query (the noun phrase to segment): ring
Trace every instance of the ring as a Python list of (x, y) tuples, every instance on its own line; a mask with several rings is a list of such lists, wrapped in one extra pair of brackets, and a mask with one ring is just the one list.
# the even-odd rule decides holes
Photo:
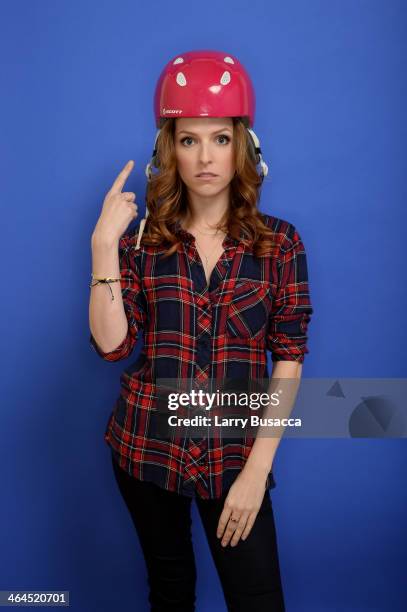
[(238, 522), (239, 520), (240, 519), (236, 519), (231, 517), (229, 520), (232, 522)]

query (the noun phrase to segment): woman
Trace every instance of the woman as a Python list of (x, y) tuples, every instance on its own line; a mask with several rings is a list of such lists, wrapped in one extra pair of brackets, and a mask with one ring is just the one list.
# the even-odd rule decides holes
[(114, 474), (138, 534), (147, 567), (151, 610), (194, 611), (196, 568), (191, 538), (191, 501), (195, 499), (229, 610), (258, 612), (284, 610), (274, 519), (269, 490), (275, 486), (272, 465), (279, 439), (255, 437), (246, 431), (228, 438), (214, 430), (209, 436), (198, 430), (173, 430), (168, 437), (162, 433), (157, 380), (192, 380), (197, 388), (206, 388), (208, 381), (268, 379), (267, 349), (272, 352), (273, 377), (299, 379), (306, 349), (306, 332), (312, 309), (309, 296), (306, 259), (303, 244), (295, 227), (287, 221), (258, 212), (260, 184), (267, 172), (253, 127), (255, 100), (250, 77), (236, 58), (218, 51), (192, 51), (173, 58), (160, 74), (155, 93), (156, 141), (152, 161), (147, 167), (146, 216), (136, 229), (123, 235), (132, 219), (138, 216), (134, 193), (123, 191), (134, 162), (127, 163), (109, 190), (92, 236), (93, 281), (90, 302), (91, 345), (104, 360), (116, 361), (129, 357), (142, 331), (144, 340), (140, 356), (121, 375), (121, 391), (106, 428), (105, 439), (111, 448)]

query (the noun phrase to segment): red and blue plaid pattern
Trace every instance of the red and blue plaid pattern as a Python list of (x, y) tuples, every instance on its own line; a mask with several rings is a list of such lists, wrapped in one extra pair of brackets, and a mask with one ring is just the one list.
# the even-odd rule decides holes
[[(172, 229), (183, 240), (177, 251), (169, 258), (163, 260), (164, 248), (143, 246), (138, 250), (134, 249), (137, 229), (122, 236), (119, 245), (122, 297), (129, 325), (127, 336), (115, 350), (105, 354), (90, 335), (91, 345), (104, 360), (117, 361), (129, 357), (140, 335), (144, 340), (140, 356), (120, 375), (121, 391), (107, 425), (104, 437), (120, 466), (133, 477), (154, 482), (165, 489), (192, 497), (198, 495), (202, 498), (218, 498), (229, 488), (243, 467), (255, 440), (242, 434), (242, 438), (227, 440), (215, 437), (196, 439), (182, 437), (166, 440), (154, 435), (157, 412), (157, 390), (154, 382), (160, 379), (191, 379), (202, 385), (209, 379), (223, 380), (227, 378), (245, 380), (268, 379), (267, 350), (271, 351), (272, 361), (288, 360), (302, 363), (307, 352), (307, 327), (313, 311), (310, 300), (306, 256), (302, 241), (295, 227), (285, 220), (263, 214), (264, 221), (274, 232), (278, 247), (274, 255), (255, 257), (249, 247), (227, 235), (223, 243), (224, 252), (213, 270), (208, 287), (193, 235), (176, 223)], [(276, 486), (271, 470), (267, 477), (266, 489)]]

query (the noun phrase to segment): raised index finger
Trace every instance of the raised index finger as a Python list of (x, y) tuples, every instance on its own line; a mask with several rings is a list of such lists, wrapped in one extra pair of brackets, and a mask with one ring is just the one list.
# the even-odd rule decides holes
[(119, 174), (115, 180), (111, 188), (111, 193), (117, 193), (121, 192), (129, 175), (132, 170), (134, 165), (134, 161), (130, 160), (124, 167)]

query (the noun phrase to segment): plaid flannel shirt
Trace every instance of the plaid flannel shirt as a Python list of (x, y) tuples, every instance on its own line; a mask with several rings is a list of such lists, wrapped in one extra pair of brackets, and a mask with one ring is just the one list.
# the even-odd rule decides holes
[[(155, 381), (160, 378), (185, 378), (203, 382), (208, 379), (268, 379), (267, 350), (271, 351), (272, 362), (287, 360), (302, 363), (307, 352), (307, 326), (313, 311), (310, 300), (306, 256), (303, 243), (295, 227), (283, 219), (263, 214), (264, 221), (274, 231), (279, 251), (272, 255), (255, 257), (249, 247), (227, 235), (223, 242), (224, 251), (213, 270), (208, 287), (201, 260), (196, 249), (194, 236), (181, 227), (179, 221), (172, 227), (183, 242), (169, 259), (160, 258), (166, 249), (142, 245), (138, 251), (134, 249), (138, 228), (123, 235), (118, 243), (123, 303), (128, 322), (128, 333), (118, 347), (108, 353), (102, 351), (91, 334), (90, 343), (98, 354), (106, 361), (118, 361), (130, 356), (141, 333), (144, 340), (140, 355), (120, 376), (120, 393), (106, 427), (104, 438), (121, 468), (137, 479), (150, 481), (168, 490), (192, 497), (218, 498), (229, 488), (243, 467), (255, 440), (244, 435), (240, 438), (227, 441), (213, 437), (198, 439), (185, 437), (172, 440), (161, 439), (154, 435), (154, 423), (157, 399)], [(266, 488), (276, 487), (271, 469), (267, 476)]]

